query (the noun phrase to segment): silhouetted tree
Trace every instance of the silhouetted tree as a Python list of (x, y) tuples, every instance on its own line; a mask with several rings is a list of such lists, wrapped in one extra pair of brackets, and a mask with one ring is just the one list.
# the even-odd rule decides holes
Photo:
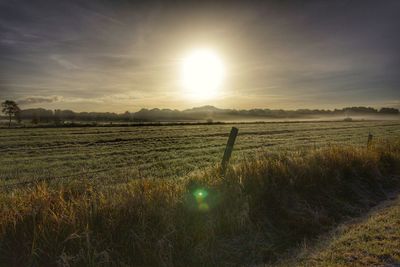
[(61, 116), (61, 110), (57, 109), (55, 110), (54, 111), (53, 119), (55, 124), (55, 125), (59, 125), (61, 122), (62, 121)]
[(122, 119), (125, 121), (132, 121), (132, 117), (133, 117), (131, 113), (128, 111), (127, 111), (121, 115)]
[(15, 118), (19, 124), (20, 123), (22, 122), (21, 114), (21, 111), (19, 111), (19, 112), (15, 114)]
[(9, 118), (9, 127), (11, 127), (11, 121), (13, 116), (20, 117), (18, 116), (20, 112), (21, 111), (16, 102), (9, 100), (7, 100), (2, 103), (2, 112), (8, 116)]
[(399, 110), (395, 108), (381, 108), (379, 111), (379, 113), (390, 114), (399, 114)]
[(32, 119), (32, 123), (36, 125), (37, 124), (39, 123), (39, 119), (37, 115), (38, 114), (34, 114)]

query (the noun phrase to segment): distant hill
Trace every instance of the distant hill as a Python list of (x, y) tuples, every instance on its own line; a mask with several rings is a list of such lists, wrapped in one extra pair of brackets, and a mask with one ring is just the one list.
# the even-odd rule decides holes
[(189, 113), (204, 112), (220, 112), (225, 111), (227, 110), (217, 108), (213, 106), (209, 105), (205, 105), (207, 106), (196, 107), (189, 109), (184, 110), (183, 112)]

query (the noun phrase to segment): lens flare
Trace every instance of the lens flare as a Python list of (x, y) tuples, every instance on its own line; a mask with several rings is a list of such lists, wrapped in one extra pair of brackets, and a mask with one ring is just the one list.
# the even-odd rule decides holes
[(193, 193), (194, 198), (196, 199), (197, 205), (198, 210), (204, 212), (209, 210), (209, 206), (207, 202), (206, 201), (207, 195), (208, 197), (208, 193), (205, 189), (199, 188), (200, 189), (196, 189)]
[(196, 200), (201, 201), (205, 199), (208, 195), (208, 192), (205, 190), (201, 188), (200, 189), (196, 189), (193, 193), (193, 194), (196, 199)]

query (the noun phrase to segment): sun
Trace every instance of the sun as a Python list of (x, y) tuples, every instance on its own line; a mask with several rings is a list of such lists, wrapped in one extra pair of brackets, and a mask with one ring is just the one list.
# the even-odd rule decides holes
[(225, 69), (222, 61), (217, 54), (210, 50), (200, 49), (192, 52), (183, 59), (181, 72), (182, 84), (185, 91), (184, 93), (194, 100), (198, 100), (211, 99), (217, 95), (225, 76)]

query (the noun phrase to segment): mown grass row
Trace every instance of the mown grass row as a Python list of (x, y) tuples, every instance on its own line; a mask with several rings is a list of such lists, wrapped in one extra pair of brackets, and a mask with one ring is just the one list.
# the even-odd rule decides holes
[(258, 155), (244, 160), (232, 167), (225, 177), (220, 177), (218, 166), (180, 179), (153, 179), (133, 180), (126, 184), (110, 187), (105, 187), (84, 179), (59, 186), (40, 184), (30, 189), (23, 189), (0, 195), (0, 266), (214, 266), (245, 265), (274, 261), (279, 255), (305, 239), (314, 237), (349, 217), (357, 216), (385, 198), (388, 192), (400, 187), (400, 179), (396, 175), (400, 174), (400, 144), (387, 143), (368, 149), (349, 146), (344, 147), (334, 146), (315, 150)]
[[(140, 171), (143, 176), (170, 178), (205, 166), (219, 162), (224, 149), (231, 125), (203, 125), (201, 126), (180, 126), (132, 128), (126, 127), (102, 128), (22, 129), (5, 130), (0, 132), (0, 150), (2, 154), (0, 158), (0, 186), (5, 179), (7, 183), (56, 176), (64, 176), (65, 172), (78, 174), (90, 170), (96, 170), (103, 169), (105, 165), (111, 171), (106, 174), (115, 180), (119, 178), (119, 165), (125, 164), (125, 171), (136, 169)], [(329, 143), (338, 143), (360, 145), (365, 145), (369, 130), (373, 133), (374, 139), (400, 137), (400, 123), (392, 121), (381, 122), (362, 121), (353, 123), (339, 122), (319, 122), (252, 124), (243, 124), (237, 125), (240, 129), (235, 148), (234, 156), (241, 156), (262, 149), (270, 151), (293, 150), (306, 147), (323, 146)], [(163, 163), (174, 158), (174, 165)], [(210, 156), (205, 163), (204, 156)], [(104, 178), (99, 176), (99, 180)]]

